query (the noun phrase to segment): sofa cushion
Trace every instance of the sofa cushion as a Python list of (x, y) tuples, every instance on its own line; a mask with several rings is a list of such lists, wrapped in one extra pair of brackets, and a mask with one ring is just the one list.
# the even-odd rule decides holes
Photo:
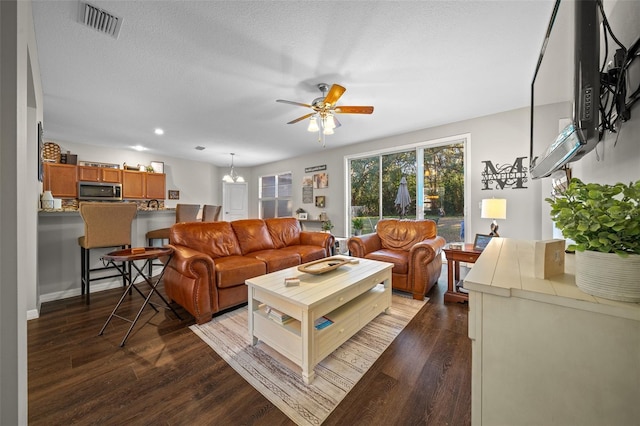
[(210, 222), (206, 223), (198, 222), (185, 222), (174, 224), (171, 228), (169, 236), (171, 244), (185, 246), (206, 254), (215, 259), (228, 256), (237, 255), (241, 255), (239, 243), (233, 231), (229, 222)]
[(298, 255), (300, 260), (302, 264), (321, 259), (326, 257), (326, 252), (324, 248), (316, 246), (306, 245), (293, 245), (278, 250), (278, 252), (282, 253), (283, 255), (287, 253), (294, 253)]
[(275, 218), (265, 219), (265, 221), (275, 248), (279, 249), (288, 246), (300, 244), (300, 237), (301, 229), (300, 224), (297, 218), (289, 217), (284, 217), (282, 218)]
[(243, 255), (256, 251), (273, 249), (274, 245), (265, 222), (260, 219), (244, 219), (230, 222), (240, 246), (240, 249)]
[(392, 270), (392, 273), (399, 274), (408, 274), (409, 251), (399, 250), (382, 249), (370, 253), (364, 256), (365, 258), (373, 260), (386, 262), (395, 264)]
[(301, 259), (300, 255), (294, 252), (284, 252), (281, 250), (274, 249), (270, 250), (265, 250), (249, 253), (243, 257), (251, 257), (266, 263), (266, 272), (269, 273), (280, 270), (299, 265), (301, 263)]
[(437, 234), (436, 222), (427, 219), (423, 220), (393, 219), (384, 219), (379, 221), (376, 227), (376, 231), (381, 241), (382, 248), (396, 250), (410, 250), (415, 244), (428, 239), (435, 238)]
[(266, 274), (266, 267), (265, 263), (255, 258), (240, 256), (230, 256), (221, 258), (215, 260), (216, 285), (220, 288), (226, 288), (239, 285), (244, 285), (246, 279)]

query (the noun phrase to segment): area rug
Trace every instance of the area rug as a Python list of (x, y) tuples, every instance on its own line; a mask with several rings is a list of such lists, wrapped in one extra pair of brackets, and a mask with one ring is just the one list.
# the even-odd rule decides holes
[(394, 293), (389, 314), (381, 314), (315, 367), (315, 379), (307, 386), (302, 379), (300, 368), (261, 342), (253, 347), (249, 341), (246, 306), (220, 316), (205, 324), (190, 326), (191, 330), (204, 341), (249, 383), (298, 425), (318, 425), (322, 423), (428, 300), (418, 301)]

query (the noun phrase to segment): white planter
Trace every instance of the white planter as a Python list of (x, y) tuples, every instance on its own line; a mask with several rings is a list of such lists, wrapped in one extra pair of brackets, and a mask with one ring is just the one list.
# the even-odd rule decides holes
[(576, 279), (576, 285), (586, 293), (607, 299), (635, 303), (640, 302), (640, 255), (633, 254), (624, 259), (616, 254), (591, 251), (577, 252), (575, 253)]

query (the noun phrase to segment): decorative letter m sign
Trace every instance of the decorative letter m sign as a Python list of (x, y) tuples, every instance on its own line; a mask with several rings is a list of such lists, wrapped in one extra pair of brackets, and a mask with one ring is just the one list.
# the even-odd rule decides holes
[(518, 157), (512, 165), (502, 165), (498, 164), (494, 165), (491, 161), (482, 161), (484, 164), (484, 169), (482, 172), (482, 180), (483, 186), (482, 190), (498, 189), (502, 190), (506, 187), (510, 187), (514, 189), (519, 189), (528, 188), (522, 184), (527, 183), (528, 177), (527, 179), (528, 168), (523, 167), (523, 160), (528, 157)]

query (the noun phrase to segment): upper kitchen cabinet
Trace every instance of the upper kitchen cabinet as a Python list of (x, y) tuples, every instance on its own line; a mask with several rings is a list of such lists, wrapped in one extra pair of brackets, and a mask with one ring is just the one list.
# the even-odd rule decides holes
[(103, 182), (110, 183), (122, 183), (122, 172), (120, 169), (100, 167), (78, 166), (78, 180), (81, 181)]
[(124, 170), (122, 173), (122, 195), (124, 199), (165, 199), (166, 174), (152, 173)]
[(52, 195), (59, 198), (77, 198), (77, 169), (76, 165), (61, 164), (55, 163), (44, 163), (44, 170), (43, 189), (51, 191)]
[(165, 199), (166, 179), (166, 175), (162, 173), (146, 173), (146, 198), (151, 199)]

